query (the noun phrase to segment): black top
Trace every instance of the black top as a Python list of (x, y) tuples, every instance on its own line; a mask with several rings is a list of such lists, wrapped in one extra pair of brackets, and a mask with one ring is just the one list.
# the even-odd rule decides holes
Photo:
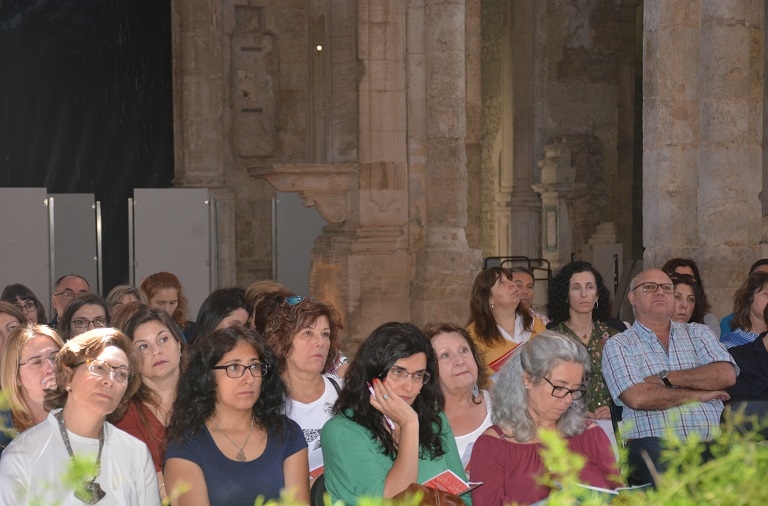
[(740, 373), (737, 378), (735, 385), (726, 390), (731, 397), (731, 401), (750, 400), (768, 400), (768, 353), (762, 339), (768, 332), (763, 332), (753, 342), (733, 347), (728, 350), (739, 367)]

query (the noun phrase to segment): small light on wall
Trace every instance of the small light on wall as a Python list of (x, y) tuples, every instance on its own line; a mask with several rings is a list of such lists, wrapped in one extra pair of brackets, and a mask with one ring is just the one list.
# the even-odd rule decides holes
[(323, 46), (321, 45), (317, 45), (316, 48), (317, 51), (319, 52), (323, 50)]

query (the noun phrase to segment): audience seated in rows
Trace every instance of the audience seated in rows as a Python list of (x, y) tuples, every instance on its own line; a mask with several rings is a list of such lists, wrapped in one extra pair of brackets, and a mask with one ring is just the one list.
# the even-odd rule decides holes
[(468, 332), (479, 348), (489, 374), (497, 372), (519, 345), (529, 340), (532, 336), (546, 329), (544, 323), (532, 315), (528, 307), (520, 303), (520, 290), (512, 280), (512, 274), (505, 267), (491, 267), (480, 272), (473, 283), (470, 302), (470, 321), (467, 327)]
[(195, 323), (187, 320), (187, 299), (184, 295), (181, 283), (177, 276), (168, 272), (160, 272), (147, 276), (139, 286), (148, 300), (148, 304), (152, 309), (166, 311), (179, 327), (186, 342), (191, 342), (195, 335)]
[(246, 299), (244, 290), (236, 288), (215, 289), (202, 303), (197, 317), (195, 334), (190, 342), (191, 345), (198, 339), (202, 339), (214, 331), (236, 325), (247, 326), (249, 318), (250, 308)]
[[(9, 444), (0, 459), (0, 504), (94, 504), (105, 497), (109, 498), (104, 504), (123, 504), (160, 505), (157, 478), (146, 445), (108, 423), (122, 416), (132, 395), (138, 390), (141, 380), (136, 372), (139, 368), (138, 359), (127, 337), (114, 328), (95, 329), (72, 338), (60, 350), (56, 362), (56, 390), (46, 392), (45, 407), (51, 410), (44, 421), (24, 431)], [(75, 456), (96, 455), (96, 474), (75, 490), (67, 482), (66, 468)]]
[(307, 444), (298, 425), (283, 414), (286, 400), (285, 386), (277, 370), (277, 359), (262, 337), (250, 329), (235, 326), (215, 331), (199, 341), (193, 348), (188, 365), (182, 373), (170, 423), (167, 428), (168, 442), (164, 472), (167, 491), (187, 489), (179, 498), (179, 503), (202, 504), (253, 505), (255, 497), (262, 496), (267, 500), (278, 498), (282, 489), (290, 490), (297, 501), (308, 502), (309, 493)]
[(585, 457), (585, 464), (580, 473), (580, 481), (585, 484), (605, 488), (614, 488), (621, 485), (616, 461), (608, 438), (601, 428), (585, 418), (584, 386), (590, 365), (590, 360), (586, 348), (571, 337), (549, 330), (539, 334), (523, 345), (505, 364), (498, 375), (492, 391), (494, 424), (475, 443), (470, 463), (473, 479), (484, 484), (472, 491), (473, 503), (479, 505), (531, 504), (547, 497), (550, 490), (536, 481), (546, 470), (540, 452), (542, 445), (539, 431), (544, 429), (556, 432), (567, 440), (568, 449)]
[(734, 295), (734, 316), (730, 323), (731, 331), (720, 338), (721, 342), (728, 348), (749, 343), (755, 340), (761, 332), (768, 330), (768, 326), (763, 318), (763, 311), (768, 302), (768, 272), (755, 272), (744, 282)]
[(690, 275), (699, 286), (702, 296), (702, 301), (701, 305), (704, 313), (703, 323), (708, 326), (717, 337), (721, 337), (719, 323), (717, 317), (711, 313), (711, 308), (698, 267), (695, 261), (689, 258), (673, 258), (666, 262), (661, 270), (669, 276), (676, 274)]
[(0, 300), (14, 304), (22, 313), (28, 322), (34, 323), (45, 324), (48, 322), (44, 308), (35, 294), (27, 287), (21, 284), (12, 284), (5, 287), (5, 288), (0, 296)]
[(694, 434), (703, 441), (712, 440), (718, 427), (724, 401), (730, 398), (724, 390), (735, 383), (739, 368), (706, 325), (671, 322), (674, 311), (674, 286), (668, 275), (657, 269), (647, 269), (631, 280), (628, 298), (637, 319), (629, 329), (613, 337), (605, 344), (602, 365), (603, 374), (614, 402), (623, 406), (623, 420), (629, 422), (621, 435), (626, 442), (632, 481), (636, 483), (652, 483), (653, 476), (642, 454), (646, 452), (656, 471), (663, 472), (665, 468), (660, 458), (663, 437), (669, 429), (683, 439)]
[(0, 350), (2, 350), (4, 345), (12, 331), (20, 325), (27, 322), (21, 311), (11, 303), (0, 301)]
[(546, 325), (550, 322), (549, 318), (545, 315), (538, 312), (533, 309), (533, 301), (535, 286), (535, 278), (533, 272), (528, 268), (521, 266), (516, 266), (509, 268), (513, 281), (518, 288), (520, 293), (520, 303), (528, 307), (532, 315)]
[(428, 324), (424, 332), (430, 340), (437, 358), (439, 385), (445, 401), (444, 411), (455, 437), (458, 452), (466, 473), (470, 475), (469, 463), (475, 441), (492, 423), (492, 410), (489, 393), (487, 389), (490, 383), (476, 346), (465, 329), (460, 326), (449, 323)]
[(52, 305), (54, 312), (53, 318), (48, 324), (53, 328), (57, 328), (59, 320), (63, 316), (64, 312), (76, 296), (90, 293), (90, 286), (88, 282), (84, 277), (74, 274), (68, 274), (61, 277), (55, 282), (52, 297)]
[(12, 427), (19, 433), (43, 421), (48, 416), (48, 410), (44, 406), (45, 390), (56, 388), (55, 365), (56, 357), (63, 343), (57, 332), (46, 325), (26, 323), (15, 328), (9, 336), (0, 365), (0, 384), (10, 406)]
[(331, 409), (337, 399), (343, 381), (325, 375), (331, 368), (340, 350), (342, 322), (338, 313), (331, 305), (311, 299), (304, 299), (294, 305), (283, 303), (274, 310), (265, 333), (268, 343), (277, 356), (278, 369), (275, 373), (280, 374), (285, 384), (288, 398), (284, 413), (301, 427), (308, 446), (310, 483), (323, 472), (323, 454), (320, 442), (320, 431), (331, 416)]
[[(753, 342), (735, 346), (728, 349), (739, 368), (740, 372), (734, 385), (726, 389), (730, 397), (730, 402), (761, 400), (768, 400), (768, 331), (763, 331)], [(768, 322), (768, 304), (763, 311), (764, 319)]]
[(145, 294), (137, 287), (130, 285), (117, 285), (111, 290), (105, 298), (109, 308), (110, 312), (113, 316), (115, 310), (125, 304), (132, 303), (136, 303), (149, 304)]
[(701, 289), (692, 276), (673, 273), (670, 278), (674, 286), (674, 291), (675, 311), (672, 318), (674, 322), (683, 323), (695, 323), (704, 324), (704, 309), (703, 296)]
[(132, 348), (137, 351), (140, 358), (138, 373), (141, 379), (141, 386), (131, 399), (125, 416), (116, 423), (117, 427), (144, 442), (150, 450), (160, 489), (161, 499), (167, 498), (162, 471), (167, 426), (170, 420), (172, 405), (175, 399), (180, 375), (187, 357), (186, 346), (177, 326), (166, 312), (154, 310), (145, 305), (133, 302), (128, 304), (136, 307), (136, 310), (121, 329), (131, 340)]
[[(747, 278), (753, 274), (757, 272), (764, 272), (768, 273), (768, 259), (760, 259), (753, 263), (750, 268), (748, 274)], [(720, 324), (720, 328), (721, 330), (720, 335), (721, 337), (727, 334), (732, 330), (731, 326), (731, 322), (734, 316), (734, 313), (730, 313), (721, 319)]]
[[(585, 347), (590, 358), (588, 381), (584, 403), (587, 407), (587, 417), (597, 419), (610, 419), (610, 394), (603, 378), (601, 361), (604, 347), (609, 338), (627, 327), (620, 321), (610, 318), (611, 307), (610, 294), (599, 272), (589, 262), (575, 261), (566, 265), (549, 283), (547, 311), (551, 321), (548, 328), (576, 339)], [(617, 331), (616, 326), (621, 326)]]
[(67, 307), (61, 316), (58, 323), (58, 330), (59, 334), (65, 342), (76, 336), (95, 328), (103, 328), (109, 326), (111, 321), (109, 309), (105, 300), (97, 294), (85, 293), (75, 297)]
[[(433, 380), (438, 370), (435, 353), (430, 342), (421, 330), (411, 324), (391, 322), (379, 326), (361, 345), (347, 372), (345, 384), (334, 407), (335, 416), (325, 424), (321, 433), (325, 467), (325, 484), (332, 500), (342, 500), (346, 504), (356, 504), (361, 495), (390, 498), (401, 492), (412, 483), (422, 483), (446, 470), (451, 470), (462, 478), (466, 478), (451, 428), (442, 410), (443, 404), (439, 385)], [(462, 499), (469, 503), (469, 496)]]

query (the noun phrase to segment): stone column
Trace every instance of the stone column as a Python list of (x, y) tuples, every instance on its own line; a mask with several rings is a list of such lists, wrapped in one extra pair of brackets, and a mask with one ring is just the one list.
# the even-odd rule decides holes
[(504, 6), (506, 24), (503, 55), (509, 55), (502, 61), (507, 62), (503, 71), (505, 90), (503, 97), (504, 111), (504, 147), (502, 153), (503, 170), (508, 171), (513, 179), (509, 210), (512, 225), (508, 247), (509, 254), (537, 258), (540, 252), (539, 233), (540, 227), (539, 216), (541, 203), (538, 196), (530, 187), (535, 181), (534, 129), (534, 99), (537, 81), (533, 72), (536, 49), (534, 42), (535, 12), (534, 0), (516, 0)]
[(466, 127), (465, 42), (465, 0), (426, 0), (425, 5), (424, 28), (426, 164), (426, 233), (424, 246), (416, 252), (415, 279), (412, 285), (412, 305), (411, 318), (417, 324), (442, 320), (464, 323), (467, 319), (471, 284), (481, 265), (481, 253), (468, 247), (464, 230), (467, 224), (467, 176), (465, 142)]
[(234, 195), (225, 185), (225, 171), (226, 145), (223, 115), (225, 82), (222, 65), (222, 40), (221, 7), (217, 0), (172, 0), (173, 95), (175, 172), (174, 186), (213, 189), (218, 205), (219, 280), (220, 286), (234, 286), (236, 277), (234, 210)]
[(761, 231), (761, 206), (759, 195), (762, 184), (763, 31), (764, 15), (762, 3), (745, 0), (694, 0), (687, 2), (669, 2), (665, 0), (647, 0), (644, 5), (644, 78), (643, 236), (646, 266), (660, 266), (672, 256), (689, 256), (699, 263), (714, 313), (720, 317), (730, 311), (730, 299), (751, 262), (757, 258)]

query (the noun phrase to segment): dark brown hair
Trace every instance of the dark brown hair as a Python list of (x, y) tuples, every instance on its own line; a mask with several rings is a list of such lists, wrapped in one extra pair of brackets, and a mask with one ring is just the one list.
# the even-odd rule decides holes
[[(491, 267), (480, 272), (474, 281), (470, 302), (470, 318), (469, 323), (474, 323), (474, 330), (479, 339), (488, 346), (501, 345), (505, 340), (500, 332), (490, 307), (489, 300), (491, 293), (491, 289), (502, 275), (512, 282), (512, 273), (505, 267)], [(532, 331), (534, 319), (530, 309), (523, 304), (518, 304), (516, 311), (523, 319), (523, 328), (527, 331)]]
[(343, 327), (339, 313), (328, 303), (324, 303), (310, 298), (306, 298), (292, 306), (285, 302), (276, 308), (269, 321), (265, 334), (268, 343), (277, 356), (280, 374), (285, 371), (287, 359), (293, 347), (293, 340), (297, 333), (316, 322), (319, 317), (324, 316), (328, 319), (330, 331), (330, 348), (323, 369), (323, 373), (331, 369), (339, 353), (341, 340), (340, 331)]

